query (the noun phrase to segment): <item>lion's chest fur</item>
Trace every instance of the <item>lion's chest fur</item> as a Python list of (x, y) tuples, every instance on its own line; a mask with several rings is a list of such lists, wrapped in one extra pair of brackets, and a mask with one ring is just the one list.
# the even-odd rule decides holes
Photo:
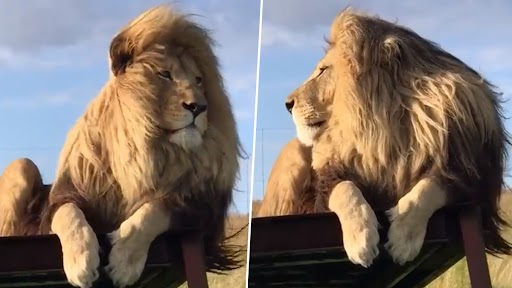
[(409, 176), (406, 171), (399, 171), (399, 159), (390, 159), (385, 165), (379, 161), (378, 151), (369, 151), (362, 153), (357, 145), (348, 141), (337, 144), (333, 141), (334, 137), (322, 135), (313, 147), (312, 152), (311, 182), (309, 186), (298, 200), (297, 208), (299, 213), (311, 213), (328, 211), (327, 204), (331, 193), (337, 184), (343, 181), (351, 181), (359, 188), (367, 201), (375, 209), (388, 209), (394, 206), (397, 202), (418, 180)]
[(363, 176), (356, 170), (345, 167), (334, 162), (331, 162), (319, 169), (311, 169), (311, 180), (309, 185), (298, 199), (296, 207), (297, 213), (302, 214), (328, 212), (328, 200), (333, 190), (337, 184), (343, 181), (351, 181), (360, 189), (367, 202), (375, 209), (381, 209), (385, 210), (394, 206), (399, 198), (389, 186), (383, 181), (371, 181)]
[(67, 202), (73, 202), (78, 204), (95, 230), (101, 232), (110, 232), (116, 229), (143, 204), (152, 201), (161, 201), (175, 220), (181, 223), (184, 218), (207, 219), (223, 223), (222, 215), (226, 213), (232, 198), (232, 192), (238, 169), (237, 146), (224, 139), (224, 135), (211, 126), (204, 135), (202, 145), (192, 150), (186, 150), (158, 135), (153, 135), (139, 129), (122, 126), (116, 127), (111, 123), (103, 127), (92, 125), (98, 116), (85, 113), (89, 116), (80, 119), (69, 135), (60, 160), (59, 173), (51, 202), (54, 207)]
[[(218, 180), (223, 178), (221, 166), (230, 166), (225, 162), (227, 157), (212, 157), (204, 150), (184, 152), (172, 145), (162, 145), (159, 153), (160, 157), (154, 159), (146, 168), (145, 172), (152, 175), (144, 177), (133, 175), (129, 182), (123, 182), (126, 176), (119, 178), (103, 178), (103, 187), (109, 186), (105, 191), (90, 199), (88, 205), (89, 209), (88, 218), (97, 220), (90, 224), (97, 230), (108, 232), (118, 228), (122, 221), (131, 215), (143, 204), (150, 201), (161, 201), (167, 208), (174, 219), (177, 226), (186, 225), (189, 219), (185, 218), (194, 218), (198, 221), (206, 217), (212, 217), (213, 211), (208, 211), (211, 204), (216, 201), (231, 202), (231, 188)], [(129, 171), (133, 166), (138, 163), (126, 163), (124, 170)], [(148, 178), (152, 181), (148, 183), (141, 181)], [(220, 203), (221, 207), (229, 204)], [(213, 204), (211, 207), (220, 207)], [(95, 222), (97, 227), (93, 226)]]

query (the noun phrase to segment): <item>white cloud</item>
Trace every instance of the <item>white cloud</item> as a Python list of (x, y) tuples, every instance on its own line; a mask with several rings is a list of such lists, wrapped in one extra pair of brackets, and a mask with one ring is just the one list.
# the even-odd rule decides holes
[(0, 67), (5, 69), (18, 70), (51, 70), (59, 68), (77, 68), (89, 66), (102, 60), (107, 66), (106, 49), (107, 45), (99, 45), (90, 41), (90, 43), (86, 45), (81, 45), (51, 49), (42, 49), (38, 52), (28, 53), (17, 51), (0, 46)]
[[(33, 0), (32, 5), (14, 0), (8, 0), (0, 2), (0, 68), (23, 70), (32, 69), (45, 70), (59, 68), (77, 68), (93, 65), (106, 65), (107, 49), (112, 36), (119, 29), (134, 17), (150, 7), (160, 2), (155, 0), (133, 3), (126, 3), (118, 0), (107, 2), (96, 0), (77, 0), (72, 3), (66, 0)], [(213, 37), (218, 44), (215, 48), (221, 64), (226, 86), (232, 96), (243, 99), (235, 99), (244, 104), (249, 100), (254, 99), (256, 75), (259, 17), (259, 4), (255, 2), (249, 5), (236, 0), (203, 0), (184, 3), (175, 3), (177, 8), (184, 13), (198, 14), (191, 19), (200, 22), (203, 26), (212, 31)], [(34, 97), (21, 98), (16, 97), (8, 99), (0, 99), (1, 107), (31, 108), (46, 102), (43, 98)], [(247, 119), (249, 112), (239, 112), (240, 118)]]
[[(64, 0), (32, 0), (29, 6), (23, 1), (5, 0), (0, 3), (0, 66), (19, 69), (25, 67), (49, 68), (67, 65), (86, 65), (98, 60), (105, 61), (106, 49), (111, 38), (120, 28), (137, 15), (162, 1), (153, 0), (138, 2), (87, 0), (68, 1)], [(258, 37), (259, 5), (250, 5), (233, 0), (222, 1), (210, 0), (202, 0), (174, 4), (181, 12), (200, 14), (192, 19), (200, 22), (207, 28), (213, 30), (215, 40), (219, 43), (218, 52), (223, 66), (239, 65), (248, 60), (248, 56), (254, 57), (254, 68), (256, 64)]]
[(43, 93), (31, 96), (25, 97), (0, 97), (0, 109), (42, 109), (42, 108), (62, 106), (69, 104), (73, 100), (72, 93), (63, 92), (61, 93)]
[(296, 33), (280, 25), (274, 24), (271, 22), (265, 22), (262, 26), (262, 33), (261, 46), (264, 47), (282, 44), (296, 48), (300, 47), (302, 43), (305, 43), (305, 39), (308, 38), (306, 32), (302, 33)]
[(249, 98), (254, 98), (255, 94), (256, 82), (256, 71), (252, 72), (240, 73), (234, 73), (229, 70), (223, 73), (227, 88), (231, 94), (236, 94), (241, 93), (248, 94)]
[(237, 121), (241, 121), (250, 120), (254, 119), (254, 109), (246, 109), (240, 108), (242, 109), (235, 109), (234, 113), (237, 120)]
[[(475, 1), (471, 0), (448, 2), (439, 0), (427, 1), (399, 1), (365, 0), (354, 2), (350, 5), (355, 8), (366, 12), (411, 28), (424, 37), (439, 43), (445, 49), (485, 74), (503, 72), (512, 69), (512, 58), (508, 56), (512, 50), (512, 21), (510, 15), (512, 8), (512, 2), (507, 0)], [(263, 26), (262, 45), (269, 51), (280, 48), (309, 50), (316, 49), (322, 44), (324, 36), (328, 36), (330, 26), (335, 16), (344, 8), (349, 5), (351, 1), (324, 0), (320, 6), (313, 1), (305, 0), (281, 0), (279, 1), (265, 1), (263, 12)]]
[[(480, 1), (448, 2), (439, 0), (429, 1), (398, 1), (366, 0), (352, 3), (352, 7), (360, 9), (370, 14), (376, 14), (389, 21), (396, 21), (400, 24), (409, 26), (421, 34), (427, 37), (440, 39), (447, 35), (451, 37), (458, 36), (465, 39), (466, 43), (473, 41), (483, 41), (495, 39), (510, 43), (512, 39), (512, 29), (509, 29), (512, 2), (505, 0)], [(263, 24), (272, 27), (280, 27), (287, 30), (277, 32), (288, 36), (284, 39), (290, 38), (289, 34), (298, 34), (307, 35), (320, 28), (324, 30), (326, 36), (333, 19), (340, 11), (351, 3), (350, 1), (341, 2), (336, 0), (324, 0), (321, 5), (309, 0), (282, 0), (278, 1), (265, 1), (263, 12)]]
[[(89, 5), (84, 1), (75, 1), (57, 0), (49, 1), (39, 0), (31, 1), (30, 6), (26, 3), (15, 0), (3, 0), (0, 12), (0, 28), (0, 44), (5, 47), (18, 51), (29, 51), (38, 50), (44, 47), (53, 46), (64, 46), (76, 44), (88, 38), (93, 31), (97, 22), (102, 20), (99, 9), (93, 5)], [(91, 25), (84, 25), (87, 23)]]
[(268, 0), (264, 2), (263, 13), (263, 26), (268, 22), (286, 27), (292, 31), (292, 32), (303, 31), (307, 32), (320, 26), (330, 25), (334, 17), (346, 4), (338, 0), (322, 0), (320, 6), (317, 1), (305, 0), (282, 0), (276, 1)]
[(512, 2), (505, 0), (499, 0), (481, 1), (467, 0), (452, 2), (448, 2), (440, 0), (424, 1), (407, 1), (375, 0), (353, 1), (323, 0), (321, 5), (309, 0), (282, 0), (278, 1), (265, 1), (263, 12), (263, 21), (285, 26), (293, 32), (302, 32), (321, 27), (329, 26), (336, 15), (344, 8), (350, 5), (355, 8), (362, 10), (370, 14), (377, 14), (383, 18), (392, 21), (396, 20), (400, 23), (412, 26), (416, 29), (440, 32), (453, 32), (471, 35), (475, 32), (485, 31), (493, 35), (511, 35), (512, 33), (506, 24), (510, 22), (509, 18)]
[[(29, 4), (15, 0), (3, 0), (0, 5), (0, 65), (15, 68), (27, 66), (43, 68), (50, 68), (54, 66), (60, 66), (74, 60), (88, 58), (90, 51), (99, 48), (94, 46), (98, 40), (108, 39), (130, 18), (136, 15), (137, 8), (132, 4), (123, 4), (123, 9), (119, 9), (115, 2), (102, 3), (98, 0), (78, 0), (74, 1), (58, 0), (33, 0)], [(73, 54), (74, 58), (65, 59), (59, 54)], [(79, 57), (75, 52), (83, 52)], [(88, 48), (79, 51), (84, 45)]]

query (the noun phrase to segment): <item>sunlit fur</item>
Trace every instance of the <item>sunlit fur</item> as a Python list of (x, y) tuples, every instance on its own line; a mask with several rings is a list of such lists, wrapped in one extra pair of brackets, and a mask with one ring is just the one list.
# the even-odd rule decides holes
[[(75, 203), (84, 213), (96, 233), (105, 233), (115, 231), (120, 224), (145, 203), (155, 201), (163, 204), (171, 216), (171, 230), (179, 230), (189, 224), (200, 223), (205, 233), (206, 252), (219, 261), (213, 264), (223, 269), (232, 264), (223, 243), (225, 222), (239, 168), (238, 158), (241, 148), (231, 105), (225, 90), (217, 59), (212, 48), (214, 44), (207, 30), (190, 21), (188, 17), (176, 12), (168, 6), (162, 5), (149, 10), (124, 27), (113, 39), (109, 51), (111, 71), (108, 81), (69, 132), (59, 158), (56, 178), (49, 196), (46, 210), (41, 221), (41, 233), (48, 233), (53, 213), (64, 203)], [(206, 110), (195, 119), (194, 126), (172, 133), (168, 131), (186, 127), (194, 121), (191, 113), (183, 108), (181, 101), (192, 101), (209, 105)], [(169, 71), (173, 79), (169, 80), (158, 74), (163, 71)], [(22, 171), (17, 170), (20, 178), (24, 176)]]
[[(310, 209), (323, 210), (328, 200), (318, 201), (340, 181), (350, 180), (359, 187), (372, 207), (390, 209), (422, 179), (434, 179), (448, 191), (450, 201), (474, 200), (483, 206), (483, 227), (489, 231), (485, 240), (488, 251), (492, 253), (511, 253), (510, 244), (500, 236), (500, 229), (505, 223), (500, 214), (498, 203), (503, 186), (504, 168), (508, 136), (503, 125), (500, 95), (486, 79), (458, 59), (407, 28), (349, 9), (341, 12), (333, 22), (326, 52), (311, 76), (287, 98), (287, 103), (294, 103), (292, 112), (299, 140), (312, 147), (312, 166), (318, 178), (315, 183), (323, 183), (302, 196), (321, 204)], [(306, 125), (325, 121), (319, 128), (312, 128)]]
[(44, 209), (47, 201), (51, 185), (44, 185), (38, 167), (29, 158), (20, 158), (13, 161), (8, 165), (0, 176), (0, 236), (11, 236), (33, 234), (39, 233), (39, 217)]
[(296, 196), (302, 194), (305, 190), (309, 188), (311, 173), (311, 147), (304, 146), (298, 139), (294, 139), (284, 146), (275, 162), (270, 174), (266, 187), (264, 197), (257, 216), (259, 217), (289, 215), (297, 212), (293, 210), (296, 206)]

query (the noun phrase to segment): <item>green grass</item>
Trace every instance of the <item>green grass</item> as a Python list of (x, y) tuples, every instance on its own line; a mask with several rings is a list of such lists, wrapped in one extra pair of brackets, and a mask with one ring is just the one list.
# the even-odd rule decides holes
[[(470, 286), (467, 264), (465, 258), (457, 263), (435, 280), (426, 287), (428, 288), (465, 288)], [(487, 258), (493, 287), (496, 288), (512, 288), (512, 256), (505, 256), (500, 259), (489, 255)], [(508, 221), (512, 223), (512, 194), (507, 193), (502, 200), (501, 206), (505, 214)], [(504, 231), (505, 239), (512, 241), (512, 229), (508, 229)]]
[[(463, 259), (450, 268), (450, 269), (427, 286), (427, 288), (443, 288), (447, 287), (452, 288), (461, 288), (470, 287), (467, 264), (465, 258)], [(512, 257), (508, 256), (501, 259), (496, 258), (492, 256), (488, 256), (488, 263), (493, 287), (498, 288), (512, 288), (512, 274), (510, 270), (512, 267)]]

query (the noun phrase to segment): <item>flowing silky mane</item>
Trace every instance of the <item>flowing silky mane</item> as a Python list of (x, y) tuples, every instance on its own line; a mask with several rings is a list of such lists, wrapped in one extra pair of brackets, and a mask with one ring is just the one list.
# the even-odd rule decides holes
[(477, 201), (483, 206), (484, 226), (491, 231), (486, 243), (489, 251), (495, 253), (511, 253), (510, 244), (499, 235), (500, 227), (506, 223), (500, 216), (498, 205), (503, 186), (504, 165), (509, 137), (505, 129), (500, 96), (492, 84), (460, 60), (409, 29), (347, 8), (335, 20), (332, 26), (328, 50), (335, 49), (338, 55), (333, 64), (337, 75), (332, 114), (313, 148), (313, 165), (326, 192), (342, 179), (350, 179), (364, 192), (369, 203), (389, 209), (424, 177), (433, 177), (447, 189), (452, 199)]

